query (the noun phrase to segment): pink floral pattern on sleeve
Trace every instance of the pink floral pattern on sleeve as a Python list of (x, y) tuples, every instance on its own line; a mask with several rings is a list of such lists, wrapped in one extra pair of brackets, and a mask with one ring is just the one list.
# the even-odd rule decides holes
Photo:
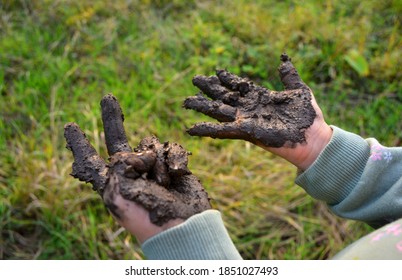
[(381, 145), (379, 144), (373, 144), (371, 147), (370, 156), (370, 160), (375, 161), (384, 161), (387, 163), (388, 163), (393, 160), (392, 154), (391, 152)]

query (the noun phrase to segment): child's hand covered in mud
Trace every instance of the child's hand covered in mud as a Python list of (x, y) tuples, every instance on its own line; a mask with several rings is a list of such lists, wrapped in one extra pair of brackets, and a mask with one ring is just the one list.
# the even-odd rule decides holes
[(193, 215), (211, 208), (208, 197), (200, 182), (187, 168), (188, 158), (188, 153), (181, 145), (174, 143), (160, 143), (156, 137), (148, 137), (143, 139), (133, 152), (128, 143), (123, 124), (123, 115), (119, 104), (113, 95), (107, 95), (101, 100), (102, 117), (107, 147), (111, 162), (106, 163), (97, 153), (77, 124), (69, 123), (64, 126), (67, 146), (72, 152), (74, 157), (72, 176), (82, 181), (89, 182), (93, 185), (93, 189), (99, 193), (107, 207), (120, 224), (136, 236), (138, 240), (142, 242), (160, 232), (182, 222)]
[(216, 119), (222, 123), (214, 123), (204, 122), (196, 124), (187, 131), (191, 136), (205, 136), (224, 139), (240, 139), (249, 141), (265, 149), (281, 156), (302, 169), (308, 168), (329, 141), (333, 130), (325, 123), (322, 113), (315, 100), (312, 91), (300, 78), (290, 59), (286, 54), (282, 54), (279, 72), (281, 80), (285, 87), (285, 91), (271, 91), (263, 87), (256, 85), (251, 81), (237, 76), (225, 70), (218, 70), (215, 76), (195, 76), (192, 83), (203, 92), (184, 100), (185, 109), (192, 109)]

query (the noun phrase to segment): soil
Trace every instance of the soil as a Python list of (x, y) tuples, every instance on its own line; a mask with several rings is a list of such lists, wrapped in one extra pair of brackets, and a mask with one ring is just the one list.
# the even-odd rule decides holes
[(160, 226), (170, 220), (178, 218), (186, 219), (191, 216), (210, 208), (209, 198), (198, 179), (190, 172), (187, 166), (189, 153), (179, 144), (166, 142), (162, 144), (155, 136), (144, 138), (133, 151), (128, 143), (123, 124), (124, 117), (117, 99), (109, 94), (102, 99), (101, 104), (106, 143), (110, 157), (110, 162), (106, 163), (97, 153), (77, 124), (71, 123), (65, 125), (65, 136), (67, 143), (67, 148), (73, 152), (74, 159), (72, 176), (82, 181), (93, 183), (94, 188), (102, 197), (106, 206), (118, 218), (122, 218), (124, 214), (119, 206), (115, 204), (116, 195), (120, 195), (126, 199), (137, 203), (149, 211), (149, 216), (152, 223)]
[(206, 122), (197, 124), (188, 130), (189, 134), (195, 136), (208, 136), (214, 138), (241, 139), (246, 140), (261, 146), (272, 147), (292, 147), (299, 143), (305, 142), (305, 130), (312, 125), (316, 117), (316, 113), (312, 105), (312, 92), (303, 82), (300, 78), (290, 59), (286, 54), (282, 54), (281, 59), (282, 63), (278, 69), (282, 81), (285, 87), (285, 91), (271, 91), (263, 87), (256, 85), (248, 79), (239, 77), (225, 70), (218, 70), (215, 76), (195, 76), (192, 83), (202, 91), (195, 96), (187, 98), (184, 103), (184, 108), (193, 109), (216, 119), (222, 123), (220, 124)]
[[(140, 204), (150, 212), (150, 221), (157, 225), (162, 225), (172, 219), (179, 218), (186, 219), (195, 214), (210, 208), (209, 199), (200, 182), (187, 168), (187, 157), (188, 153), (177, 143), (165, 143), (161, 144), (156, 137), (149, 137), (142, 140), (139, 146), (132, 153), (120, 152), (112, 156), (109, 166), (108, 178), (108, 186), (104, 195), (104, 200), (109, 209), (116, 209), (114, 202), (115, 191), (109, 190), (118, 190), (121, 195), (126, 199)], [(119, 216), (122, 214), (115, 210), (115, 215)]]

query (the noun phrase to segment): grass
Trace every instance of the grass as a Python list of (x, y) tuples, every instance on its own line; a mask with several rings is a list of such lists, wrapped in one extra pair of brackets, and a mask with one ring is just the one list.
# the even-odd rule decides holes
[(282, 89), (276, 71), (279, 56), (284, 50), (290, 55), (305, 81), (312, 87), (328, 122), (367, 137), (374, 135), (386, 145), (400, 145), (402, 138), (400, 115), (402, 108), (402, 75), (399, 67), (402, 63), (401, 19), (402, 7), (400, 1), (230, 1), (122, 1), (73, 0), (69, 1), (28, 0), (1, 0), (0, 5), (0, 203), (0, 259), (142, 259), (143, 255), (135, 239), (115, 223), (89, 185), (77, 181), (70, 177), (72, 156), (65, 148), (63, 124), (70, 121), (78, 122), (99, 152), (106, 157), (100, 114), (99, 101), (104, 94), (111, 92), (118, 97), (125, 113), (126, 127), (133, 146), (146, 136), (156, 134), (160, 139), (178, 142), (194, 153), (189, 162), (191, 169), (201, 180), (213, 199), (212, 204), (223, 213), (226, 225), (240, 253), (247, 259), (328, 259), (348, 244), (369, 232), (369, 228), (361, 223), (343, 220), (332, 215), (322, 203), (313, 200), (294, 184), (295, 169), (288, 163), (244, 142), (192, 138), (185, 134), (185, 128), (196, 122), (208, 118), (181, 108), (184, 97), (197, 93), (190, 80), (196, 74), (212, 74), (215, 68), (222, 67), (274, 89)]

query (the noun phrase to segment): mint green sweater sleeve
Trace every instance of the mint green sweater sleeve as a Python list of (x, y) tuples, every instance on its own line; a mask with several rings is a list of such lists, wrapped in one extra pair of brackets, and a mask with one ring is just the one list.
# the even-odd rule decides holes
[(381, 145), (373, 138), (364, 139), (357, 135), (333, 126), (333, 135), (331, 141), (313, 164), (296, 178), (296, 183), (305, 189), (308, 194), (315, 198), (326, 202), (334, 213), (345, 218), (363, 221), (375, 227), (382, 226), (402, 217), (402, 148), (388, 148)]
[(159, 260), (167, 259), (174, 260), (239, 260), (241, 257), (234, 245), (224, 225), (220, 212), (216, 210), (208, 210), (191, 217), (183, 223), (165, 231), (145, 241), (141, 248), (148, 259)]

